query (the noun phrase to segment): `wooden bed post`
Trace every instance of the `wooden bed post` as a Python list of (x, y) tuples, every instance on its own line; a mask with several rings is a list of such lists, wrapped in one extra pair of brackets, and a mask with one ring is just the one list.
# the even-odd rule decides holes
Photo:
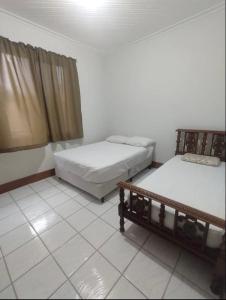
[(225, 291), (225, 267), (226, 269), (225, 262), (225, 235), (224, 235), (222, 244), (221, 245), (220, 250), (216, 263), (214, 271), (213, 278), (211, 285), (211, 289), (213, 293), (218, 295), (222, 298), (220, 299), (224, 299)]
[(125, 195), (124, 188), (120, 188), (120, 201), (119, 208), (120, 224), (120, 232), (125, 232), (124, 223), (124, 199)]

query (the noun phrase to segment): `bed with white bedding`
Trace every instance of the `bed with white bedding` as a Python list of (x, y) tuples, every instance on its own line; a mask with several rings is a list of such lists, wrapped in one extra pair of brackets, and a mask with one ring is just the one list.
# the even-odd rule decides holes
[[(219, 166), (217, 167), (191, 163), (182, 160), (182, 155), (177, 155), (168, 161), (160, 168), (152, 174), (141, 181), (135, 186), (146, 190), (150, 190), (154, 193), (167, 198), (172, 199), (183, 204), (212, 215), (213, 215), (225, 220), (225, 162), (221, 162)], [(224, 234), (224, 230), (210, 224), (207, 240), (207, 245), (212, 248), (216, 248), (220, 246)], [(174, 221), (175, 209), (167, 207), (165, 213), (165, 218), (164, 223), (167, 228), (174, 229)], [(152, 208), (152, 214), (153, 220), (158, 221), (160, 209), (160, 206), (156, 204)]]
[(153, 143), (148, 143), (146, 147), (139, 146), (135, 146), (121, 142), (110, 142), (106, 140), (98, 143), (90, 144), (58, 152), (54, 154), (56, 175), (61, 178), (82, 189), (98, 198), (102, 198), (117, 187), (117, 183), (121, 180), (127, 180), (143, 169), (151, 165), (153, 149), (154, 149)]
[[(124, 233), (124, 218), (128, 219), (133, 222), (161, 235), (161, 236), (174, 242), (215, 265), (214, 276), (211, 286), (212, 291), (216, 294), (223, 296), (225, 285), (225, 183), (225, 132), (221, 131), (197, 130), (178, 129), (176, 155), (156, 171), (140, 181), (135, 185), (125, 182), (119, 182), (120, 192), (120, 202), (119, 206), (120, 226), (120, 231)], [(126, 192), (129, 192), (129, 196), (125, 198)], [(217, 165), (212, 166), (208, 164)]]

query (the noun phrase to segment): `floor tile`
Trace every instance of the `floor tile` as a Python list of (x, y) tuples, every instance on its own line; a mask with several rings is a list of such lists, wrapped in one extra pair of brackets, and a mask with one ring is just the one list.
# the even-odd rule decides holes
[(3, 259), (1, 259), (0, 262), (0, 275), (1, 273), (0, 280), (0, 291), (1, 291), (7, 287), (10, 283), (10, 281), (6, 267)]
[(68, 280), (63, 286), (58, 289), (49, 299), (80, 299), (80, 297), (76, 292), (74, 288)]
[(58, 215), (52, 210), (48, 211), (44, 214), (30, 221), (33, 227), (38, 234), (40, 234), (46, 231), (58, 223), (62, 221), (62, 218)]
[[(118, 230), (120, 227), (120, 219), (118, 213), (118, 206), (116, 206), (118, 205), (114, 206), (109, 210), (101, 216), (101, 220), (102, 219), (106, 222), (111, 225)], [(126, 220), (125, 221), (126, 223)]]
[(211, 292), (209, 287), (211, 283), (212, 277), (213, 268), (211, 265), (192, 254), (189, 253), (185, 251), (183, 251), (180, 258), (176, 268), (176, 271), (181, 274), (188, 279), (193, 282), (198, 286), (203, 289), (209, 292)]
[(22, 299), (45, 299), (51, 296), (54, 292), (58, 288), (63, 284), (66, 278), (60, 269), (51, 257), (47, 257), (46, 259), (36, 266), (30, 271), (16, 281), (14, 285), (19, 298)]
[(118, 189), (112, 192), (108, 195), (106, 197), (106, 201), (108, 201), (112, 203), (114, 205), (115, 205), (119, 204), (120, 200), (119, 202), (119, 191)]
[(37, 205), (41, 203), (44, 203), (43, 199), (37, 194), (33, 194), (31, 195), (30, 195), (21, 199), (18, 201), (17, 202), (17, 203), (20, 207), (21, 209), (25, 209), (33, 205)]
[(55, 176), (51, 176), (53, 177), (49, 177), (48, 176), (47, 181), (56, 186), (59, 185), (60, 185), (60, 180)]
[(6, 262), (9, 269), (9, 271), (13, 281), (16, 280), (16, 279), (42, 260), (47, 256), (48, 256), (48, 252), (39, 238), (34, 239), (23, 246), (19, 248), (7, 256), (6, 257)]
[(36, 182), (35, 182), (29, 185), (32, 187), (33, 191), (34, 189), (36, 192), (40, 192), (44, 190), (52, 187), (53, 185), (48, 182), (48, 181), (44, 179), (45, 180), (43, 180)]
[(128, 221), (126, 222), (125, 223), (125, 236), (126, 236), (135, 242), (139, 245), (141, 246), (146, 240), (150, 234), (150, 232), (142, 227), (133, 223), (129, 221)]
[(108, 210), (113, 206), (113, 204), (109, 202), (101, 203), (101, 201), (100, 200), (96, 200), (92, 202), (86, 206), (86, 207), (94, 213), (99, 216), (106, 212)]
[(11, 231), (7, 234), (1, 237), (0, 238), (0, 243), (3, 254), (6, 255), (35, 237), (36, 235), (35, 231), (33, 230), (29, 224), (25, 224), (21, 226), (12, 231)]
[(0, 208), (0, 220), (16, 213), (20, 212), (20, 211), (16, 204), (12, 203), (8, 205)]
[(71, 215), (83, 207), (75, 201), (76, 200), (71, 199), (62, 204), (55, 207), (55, 211), (61, 216), (65, 218), (66, 218)]
[(11, 285), (10, 286), (3, 290), (0, 294), (0, 299), (16, 299), (16, 296), (13, 289)]
[(9, 286), (9, 287), (5, 289), (1, 292), (0, 293), (0, 299), (16, 299), (16, 296), (12, 287), (13, 286)]
[(51, 207), (55, 207), (62, 204), (66, 201), (70, 199), (70, 195), (69, 197), (68, 195), (64, 193), (59, 191), (60, 192), (46, 199), (46, 201)]
[(0, 221), (0, 236), (7, 233), (8, 232), (12, 230), (25, 223), (26, 223), (26, 220), (22, 214), (22, 213), (19, 212), (1, 220)]
[(81, 209), (68, 218), (67, 217), (67, 221), (78, 231), (80, 231), (82, 230), (87, 226), (93, 221), (97, 218), (97, 216), (85, 208), (84, 208), (82, 209)]
[(30, 206), (24, 209), (23, 211), (26, 217), (30, 220), (34, 219), (50, 210), (51, 209), (43, 200), (43, 202), (33, 205)]
[(100, 254), (97, 253), (89, 259), (72, 277), (71, 280), (76, 289), (80, 295), (84, 299), (104, 299), (119, 277), (120, 273), (109, 264)]
[(99, 250), (103, 255), (106, 258), (121, 272), (123, 272), (128, 265), (139, 250), (139, 246), (127, 238), (119, 232), (118, 232), (112, 236)]
[(8, 193), (0, 194), (0, 208), (1, 208), (13, 203), (13, 200), (9, 193), (7, 192)]
[(76, 237), (72, 239), (63, 246), (60, 248), (55, 252), (54, 251), (54, 256), (66, 274), (66, 275), (70, 277), (91, 255), (95, 252), (95, 249), (86, 241), (80, 236), (77, 235)]
[(164, 299), (212, 299), (212, 297), (184, 278), (180, 275), (178, 274), (174, 274), (171, 279), (165, 294)]
[(107, 299), (146, 299), (146, 297), (133, 286), (126, 278), (122, 277), (117, 283), (108, 296)]
[(70, 186), (66, 187), (63, 189), (63, 192), (70, 196), (70, 197), (74, 197), (79, 194), (79, 191), (76, 187)]
[(73, 197), (79, 204), (83, 206), (87, 206), (89, 204), (96, 199), (92, 196), (86, 193), (81, 192), (81, 193), (77, 195), (74, 197)]
[(165, 265), (161, 264), (157, 259), (152, 256), (147, 252), (141, 251), (137, 255), (128, 268), (125, 273), (125, 277), (130, 281), (150, 299), (161, 298), (163, 294), (171, 275), (172, 269), (171, 269)]
[(53, 251), (60, 247), (64, 244), (71, 238), (76, 234), (76, 231), (71, 228), (65, 221), (59, 223), (50, 229), (41, 234), (41, 237), (45, 244), (51, 252), (52, 251)]
[(59, 189), (54, 186), (53, 186), (49, 188), (39, 192), (39, 195), (44, 199), (46, 199), (58, 193), (59, 193)]
[(14, 200), (18, 200), (35, 193), (31, 188), (32, 187), (26, 186), (24, 186), (13, 190), (9, 192), (10, 194), (14, 199)]
[(63, 191), (70, 187), (72, 185), (62, 179), (59, 179), (59, 185), (57, 185), (58, 189), (61, 189), (59, 190)]
[(99, 248), (115, 231), (111, 226), (102, 221), (98, 219), (92, 223), (85, 229), (80, 233), (96, 248)]
[(150, 237), (144, 246), (144, 249), (148, 251), (152, 254), (157, 257), (163, 262), (171, 267), (175, 266), (180, 254), (181, 250), (178, 246), (157, 235), (152, 233)]

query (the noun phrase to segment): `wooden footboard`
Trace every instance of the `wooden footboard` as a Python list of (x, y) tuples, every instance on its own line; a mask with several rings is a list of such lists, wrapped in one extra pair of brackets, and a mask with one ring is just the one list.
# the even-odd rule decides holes
[[(124, 218), (125, 218), (152, 231), (157, 233), (202, 258), (214, 264), (215, 266), (214, 277), (211, 288), (214, 293), (222, 295), (224, 290), (225, 276), (225, 253), (224, 242), (222, 239), (222, 246), (217, 249), (212, 249), (207, 246), (207, 239), (210, 225), (213, 225), (225, 231), (225, 220), (203, 212), (170, 199), (161, 196), (135, 186), (126, 182), (119, 182), (120, 192), (120, 202), (119, 206), (120, 226), (120, 231), (124, 233)], [(173, 229), (166, 226), (166, 211), (170, 209), (174, 217)], [(153, 217), (152, 211), (157, 205), (159, 208), (159, 213), (157, 219)], [(125, 190), (129, 190), (129, 199), (125, 199)]]

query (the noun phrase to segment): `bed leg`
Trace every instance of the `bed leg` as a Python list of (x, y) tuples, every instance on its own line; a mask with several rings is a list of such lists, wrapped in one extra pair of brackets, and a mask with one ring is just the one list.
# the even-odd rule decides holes
[(105, 198), (103, 196), (101, 199), (101, 203), (104, 203), (105, 202)]
[(124, 189), (122, 188), (120, 188), (120, 201), (119, 208), (120, 224), (120, 231), (121, 233), (125, 232), (124, 223), (125, 225), (124, 218), (124, 214), (123, 210), (124, 204), (124, 195), (125, 197)]
[(132, 182), (133, 180), (132, 176), (129, 180), (129, 182)]
[(213, 279), (210, 287), (212, 292), (217, 295), (219, 295), (221, 299), (224, 299), (225, 291), (225, 237), (224, 235), (222, 246), (221, 244), (220, 250), (215, 267), (213, 277)]

